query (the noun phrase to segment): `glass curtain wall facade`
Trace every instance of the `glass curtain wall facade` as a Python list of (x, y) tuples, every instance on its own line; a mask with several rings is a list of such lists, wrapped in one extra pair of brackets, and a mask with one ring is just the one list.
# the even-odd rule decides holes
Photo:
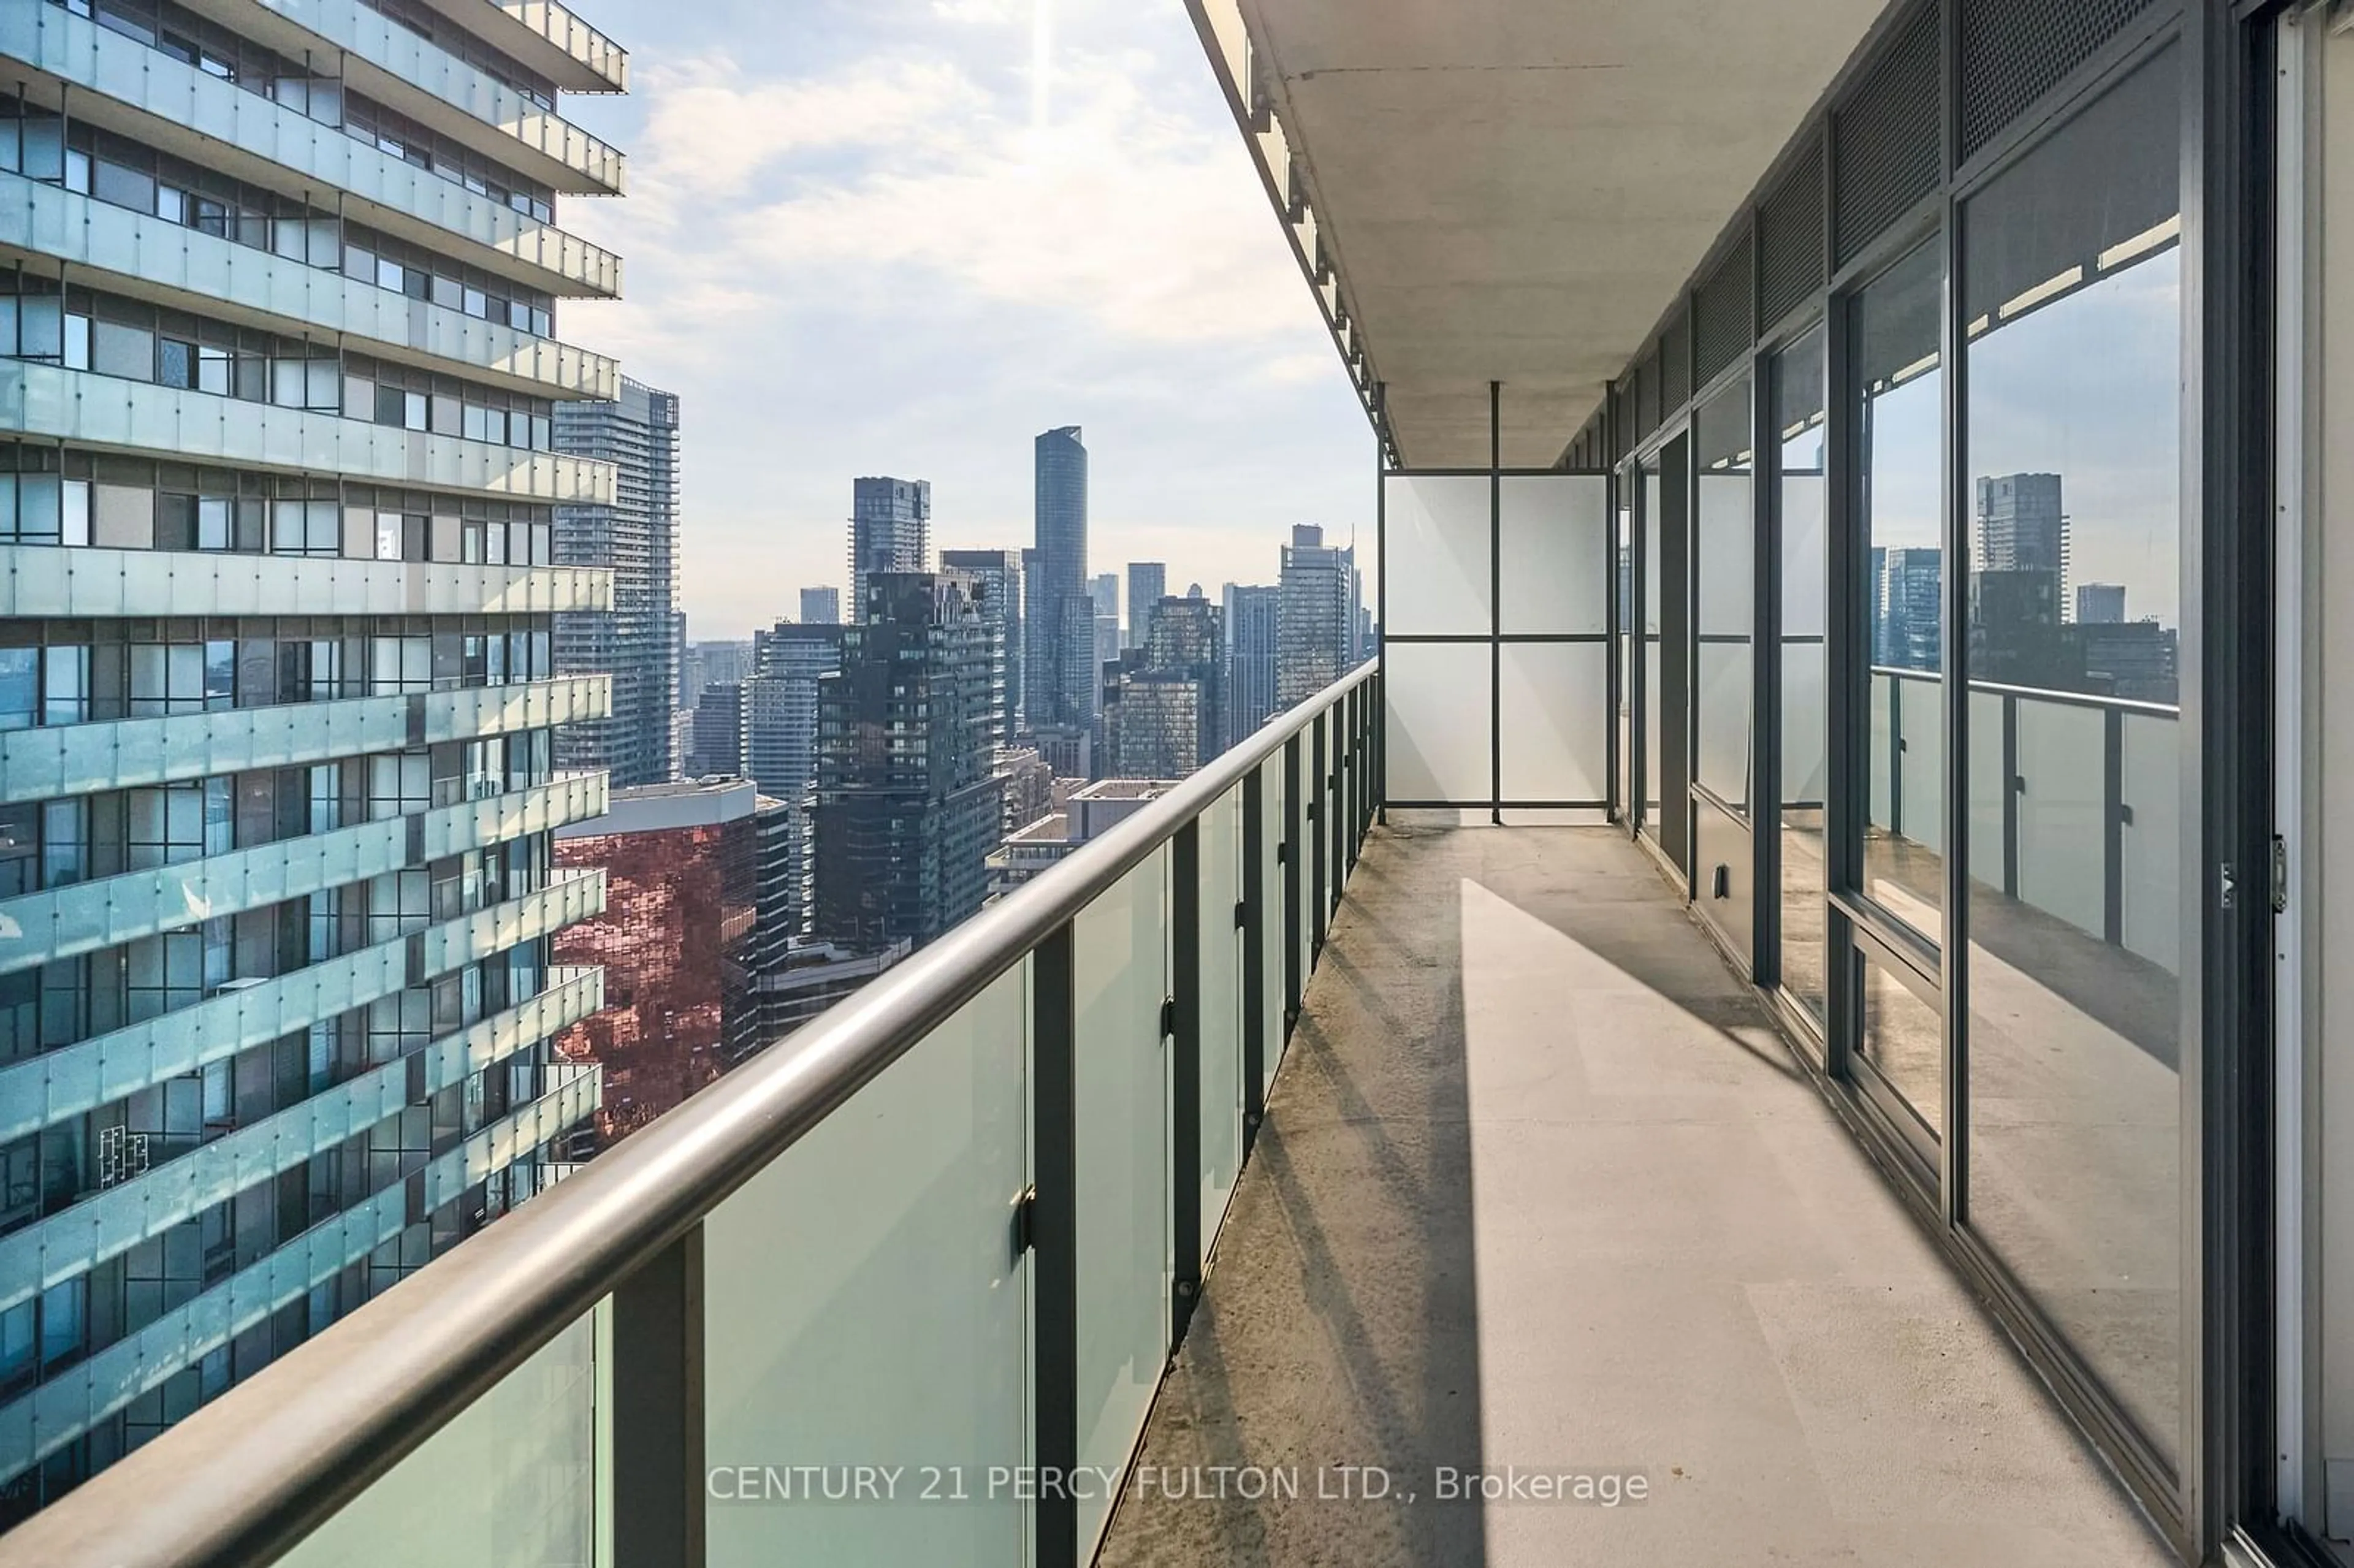
[[(2185, 1549), (2239, 1505), (2215, 1498), (2215, 1467), (2267, 1460), (2272, 1445), (2211, 1392), (2254, 1351), (2200, 1310), (2264, 1252), (2210, 1254), (2228, 1146), (2211, 1141), (2237, 1100), (2198, 1068), (2217, 1048), (2271, 1051), (2216, 989), (2252, 892), (2245, 862), (2195, 870), (2202, 833), (2246, 832), (2222, 808), (2257, 748), (2213, 726), (2253, 689), (2243, 660), (2263, 595), (2200, 597), (2201, 574), (2250, 544), (2226, 530), (2229, 487), (2246, 482), (2211, 428), (2227, 403), (2201, 344), (2261, 319), (2200, 294), (2192, 193), (2231, 136), (2213, 105), (2234, 101), (2202, 50), (2262, 65), (2251, 22), (2196, 4), (2116, 3), (2054, 11), (1990, 0), (1929, 0), (1892, 8), (1564, 457), (1615, 476), (1614, 800), (1622, 821), (1663, 852), (1734, 960), (1756, 978), (1823, 1077), (2144, 1504)], [(1750, 329), (1726, 344), (1725, 275), (1745, 291)], [(2219, 233), (2262, 210), (2220, 206)]]
[[(553, 832), (604, 812), (604, 774), (563, 771), (555, 736), (610, 717), (613, 679), (559, 662), (555, 624), (615, 609), (612, 574), (562, 562), (554, 539), (557, 509), (620, 506), (612, 462), (557, 449), (555, 411), (621, 392), (616, 366), (555, 337), (557, 300), (616, 294), (619, 261), (556, 227), (561, 196), (620, 192), (620, 155), (556, 117), (559, 91), (621, 90), (623, 57), (568, 55), (518, 13), (487, 4), (345, 37), (316, 8), (187, 11), (147, 0), (13, 5), (0, 17), (0, 198), (16, 217), (0, 260), (0, 1527), (15, 1522), (281, 1357), (560, 1176), (566, 1140), (596, 1109), (598, 1074), (553, 1052), (552, 1037), (601, 1005), (599, 973), (551, 959), (554, 935), (603, 906), (603, 876), (557, 863)], [(668, 588), (650, 563), (654, 636), (669, 645)], [(675, 676), (666, 659), (648, 679), (665, 705)], [(366, 60), (366, 96), (337, 73)]]

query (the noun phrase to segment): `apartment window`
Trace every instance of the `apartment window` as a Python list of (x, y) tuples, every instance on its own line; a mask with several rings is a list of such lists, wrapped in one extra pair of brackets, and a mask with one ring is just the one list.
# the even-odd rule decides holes
[(2177, 1459), (2182, 1425), (2180, 911), (2200, 885), (2178, 852), (2185, 759), (2198, 754), (2178, 683), (2186, 525), (2179, 490), (2183, 287), (2180, 181), (2182, 50), (2174, 46), (2126, 76), (1969, 199), (1960, 213), (1967, 624), (1954, 652), (1969, 676), (1969, 767), (1956, 771), (1968, 804), (1967, 1048), (1969, 1220), (2164, 1456)]
[(200, 927), (191, 927), (133, 941), (124, 947), (129, 1020), (143, 1022), (194, 1004), (204, 997), (205, 934)]
[(135, 871), (181, 863), (228, 852), (234, 847), (234, 796), (230, 779), (216, 779), (126, 790), (129, 869)]
[(1944, 668), (1941, 334), (1945, 269), (1935, 243), (1913, 251), (1868, 285), (1854, 302), (1860, 519), (1863, 529), (1864, 577), (1842, 609), (1865, 629), (1870, 668), (1860, 676), (1859, 732), (1852, 739), (1866, 759), (1869, 809), (1863, 831), (1863, 891), (1895, 917), (1935, 941), (1942, 930), (1942, 673)]

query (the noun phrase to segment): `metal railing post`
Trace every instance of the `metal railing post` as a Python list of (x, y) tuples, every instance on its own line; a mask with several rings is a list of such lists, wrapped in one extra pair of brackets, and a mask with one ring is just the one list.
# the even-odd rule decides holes
[(1299, 1016), (1304, 989), (1301, 959), (1301, 939), (1304, 900), (1301, 843), (1303, 813), (1300, 736), (1295, 733), (1284, 742), (1284, 835), (1278, 848), (1278, 860), (1283, 864), (1284, 1016), (1286, 1040)]
[[(1077, 1328), (1078, 1276), (1076, 1251), (1076, 1001), (1073, 926), (1066, 921), (1035, 948), (1033, 970), (1033, 1111), (1034, 1181), (1029, 1233), (1034, 1253), (1034, 1459), (1041, 1474), (1071, 1475), (1078, 1464)], [(1036, 1568), (1077, 1568), (1080, 1555), (1078, 1511), (1069, 1488), (1040, 1489), (1034, 1516)]]
[(1329, 708), (1311, 722), (1310, 787), (1313, 790), (1308, 811), (1310, 845), (1312, 902), (1310, 928), (1311, 962), (1321, 951), (1326, 930), (1328, 906), (1328, 842), (1329, 835), (1328, 723), (1331, 713)]
[(1200, 834), (1198, 819), (1179, 829), (1172, 839), (1172, 1009), (1171, 1173), (1172, 1272), (1169, 1350), (1172, 1356), (1182, 1341), (1202, 1283), (1202, 962)]
[(1243, 864), (1239, 918), (1243, 932), (1242, 993), (1243, 1160), (1247, 1160), (1265, 1112), (1266, 1010), (1267, 974), (1265, 940), (1267, 887), (1264, 863), (1265, 847), (1264, 764), (1253, 768), (1243, 782)]
[(630, 1275), (613, 1292), (613, 1542), (617, 1568), (702, 1568), (706, 1557), (704, 1323), (704, 1231), (699, 1224)]

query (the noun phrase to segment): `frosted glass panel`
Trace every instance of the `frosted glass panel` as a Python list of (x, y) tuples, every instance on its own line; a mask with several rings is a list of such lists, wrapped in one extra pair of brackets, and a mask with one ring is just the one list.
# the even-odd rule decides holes
[(1387, 645), (1384, 651), (1387, 726), (1386, 765), (1390, 799), (1418, 802), (1484, 802), (1490, 798), (1492, 778), (1490, 749), (1491, 675), (1490, 645)]
[(1012, 1252), (1013, 1202), (1026, 1184), (1025, 972), (1017, 968), (996, 981), (724, 1202), (705, 1222), (706, 1462), (716, 1472), (737, 1467), (904, 1465), (902, 1500), (923, 1486), (922, 1467), (964, 1468), (972, 1502), (797, 1500), (773, 1495), (707, 1502), (708, 1559), (715, 1568), (869, 1562), (1018, 1565), (1023, 1559), (1026, 1504), (981, 1495), (988, 1467), (1023, 1464), (1028, 1451), (1028, 1266)]
[(1394, 474), (1385, 477), (1384, 566), (1387, 588), (1385, 635), (1487, 635), (1492, 630), (1490, 607), (1490, 479), (1487, 476), (1419, 476)]
[(1968, 769), (1967, 780), (1968, 821), (1968, 862), (1971, 877), (1989, 887), (2009, 890), (2006, 869), (2008, 851), (2005, 809), (2008, 701), (2002, 693), (1973, 689), (1968, 694)]
[[(1078, 1464), (1119, 1474), (1136, 1443), (1165, 1361), (1170, 1287), (1167, 1058), (1160, 1031), (1161, 1007), (1168, 991), (1165, 845), (1096, 899), (1073, 923), (1076, 1035), (1074, 1086), (1076, 1213)], [(1109, 1502), (1099, 1497), (1078, 1504), (1083, 1562), (1108, 1520)]]
[(1506, 634), (1604, 634), (1606, 630), (1607, 540), (1606, 481), (1599, 475), (1508, 476), (1501, 481), (1500, 630)]
[(600, 1432), (598, 1415), (597, 1315), (610, 1310), (609, 1302), (571, 1325), (281, 1560), (291, 1568), (409, 1568), (428, 1563), (439, 1568), (579, 1568), (595, 1561), (599, 1512), (596, 1484)]
[(1242, 1068), (1242, 959), (1244, 933), (1234, 913), (1241, 894), (1241, 790), (1238, 785), (1206, 810), (1199, 820), (1200, 1087), (1201, 1243), (1206, 1259), (1239, 1170), (1241, 1156)]
[(2105, 932), (2105, 833), (2102, 805), (2105, 791), (2105, 715), (2099, 708), (2022, 698), (2013, 703), (2018, 774), (2023, 784), (2018, 795), (2019, 898), (2096, 937)]
[(2173, 972), (2179, 973), (2180, 916), (2179, 834), (2180, 820), (2180, 721), (2174, 716), (2127, 713), (2121, 717), (2121, 803), (2131, 814), (2121, 828), (2122, 937), (2125, 947)]
[(1501, 649), (1500, 701), (1503, 797), (1508, 800), (1562, 802), (1603, 800), (1606, 775), (1607, 668), (1606, 643), (1506, 643)]

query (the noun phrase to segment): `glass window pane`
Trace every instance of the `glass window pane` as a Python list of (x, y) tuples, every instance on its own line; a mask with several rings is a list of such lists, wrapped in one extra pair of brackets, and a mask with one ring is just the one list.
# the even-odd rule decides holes
[(1963, 210), (1969, 626), (1958, 647), (1971, 681), (1967, 1028), (1970, 1221), (2165, 1456), (2177, 1456), (2181, 1415), (2180, 994), (2171, 928), (2186, 895), (2170, 838), (2180, 820), (2180, 762), (2197, 748), (2181, 732), (2178, 675), (2183, 524), (2179, 492), (2180, 315), (2179, 57), (2171, 50), (2136, 71), (1999, 178)]
[(1745, 377), (1714, 396), (1695, 419), (1696, 546), (1694, 556), (1697, 598), (1694, 645), (1694, 697), (1697, 740), (1695, 780), (1735, 811), (1747, 810), (1753, 682), (1751, 638), (1755, 616), (1752, 474), (1754, 466), (1749, 385)]
[(1827, 1022), (1825, 810), (1828, 792), (1826, 619), (1827, 569), (1825, 333), (1819, 325), (1777, 355), (1774, 366), (1775, 495), (1779, 549), (1781, 795), (1780, 800), (1781, 875), (1780, 977), (1786, 990)]
[(1854, 302), (1860, 507), (1864, 537), (1863, 620), (1872, 671), (1863, 683), (1866, 768), (1870, 807), (1863, 844), (1863, 892), (1932, 940), (1941, 937), (1942, 798), (1937, 790), (1942, 673), (1942, 372), (1939, 359), (1944, 288), (1940, 256), (1934, 242), (1916, 250), (1870, 284)]

